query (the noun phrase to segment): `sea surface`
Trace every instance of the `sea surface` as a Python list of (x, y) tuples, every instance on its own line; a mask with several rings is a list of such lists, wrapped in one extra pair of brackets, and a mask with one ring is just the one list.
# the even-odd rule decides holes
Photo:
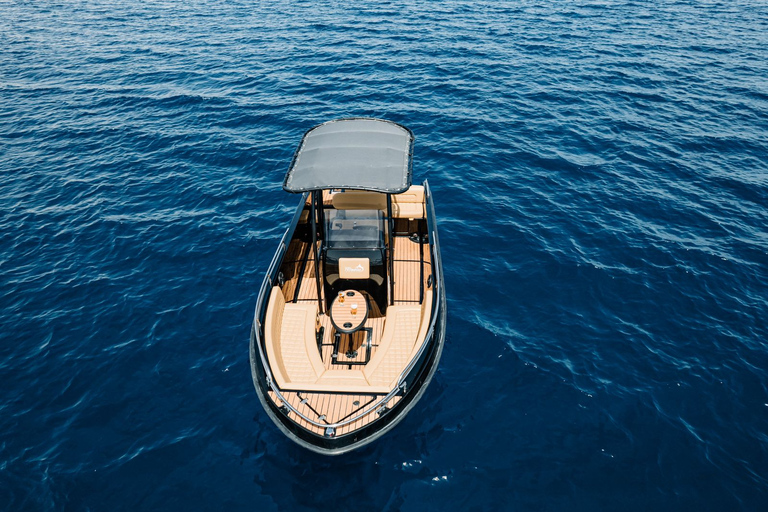
[[(0, 511), (300, 511), (323, 510), (449, 511), (701, 511), (768, 510), (768, 2), (756, 0), (392, 1), (0, 1)], [(280, 188), (301, 134), (320, 122), (347, 116), (371, 116), (400, 122), (415, 131), (414, 177), (429, 180), (435, 197), (448, 298), (447, 340), (440, 367), (419, 406), (386, 436), (359, 451), (329, 459), (291, 443), (270, 421), (254, 393), (247, 349), (257, 291), (298, 199)]]

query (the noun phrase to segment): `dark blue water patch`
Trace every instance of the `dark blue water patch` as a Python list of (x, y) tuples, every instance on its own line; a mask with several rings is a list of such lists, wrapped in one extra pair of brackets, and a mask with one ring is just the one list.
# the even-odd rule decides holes
[[(340, 510), (762, 510), (768, 498), (766, 432), (768, 428), (768, 329), (768, 186), (766, 8), (753, 2), (574, 2), (567, 5), (520, 2), (377, 3), (277, 2), (261, 5), (209, 0), (192, 5), (90, 2), (43, 4), (7, 3), (0, 6), (0, 96), (0, 328), (4, 343), (0, 344), (0, 508), (11, 510), (314, 510), (331, 506)], [(291, 444), (268, 419), (254, 394), (248, 360), (248, 338), (258, 288), (298, 198), (281, 192), (283, 175), (304, 130), (332, 118), (361, 115), (388, 118), (416, 132), (414, 177), (429, 180), (436, 199), (448, 295), (447, 345), (437, 375), (420, 403), (397, 428), (376, 443), (340, 458), (326, 459)]]

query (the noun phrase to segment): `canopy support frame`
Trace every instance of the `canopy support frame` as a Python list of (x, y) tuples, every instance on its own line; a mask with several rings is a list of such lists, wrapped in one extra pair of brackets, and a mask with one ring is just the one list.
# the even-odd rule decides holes
[(389, 255), (388, 259), (389, 267), (389, 291), (390, 305), (394, 305), (394, 249), (393, 241), (394, 239), (394, 224), (392, 212), (392, 203), (391, 194), (386, 194), (387, 202), (387, 221), (389, 229), (388, 228)]
[(321, 197), (322, 199), (322, 191), (312, 191), (311, 212), (312, 244), (312, 249), (314, 254), (315, 266), (315, 277), (319, 310), (320, 315), (324, 312), (322, 300), (322, 295), (320, 275), (320, 250), (317, 244), (318, 240), (317, 223), (318, 208), (317, 203), (322, 208)]

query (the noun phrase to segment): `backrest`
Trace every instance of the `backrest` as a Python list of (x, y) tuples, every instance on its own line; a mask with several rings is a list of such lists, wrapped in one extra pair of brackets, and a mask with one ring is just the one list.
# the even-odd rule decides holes
[(420, 324), (421, 310), (420, 305), (394, 305), (387, 308), (383, 332), (377, 350), (363, 370), (368, 382), (373, 385), (394, 385), (399, 375), (408, 363), (414, 342), (417, 338)]
[[(332, 201), (334, 208), (341, 210), (354, 210), (377, 209), (386, 212), (386, 195), (382, 193), (366, 191), (349, 190), (333, 194)], [(423, 185), (413, 185), (404, 192), (392, 195), (393, 213), (393, 218), (424, 218), (425, 191)]]
[(382, 210), (386, 211), (386, 195), (382, 193), (366, 191), (350, 190), (342, 192), (338, 192), (332, 195), (332, 203), (334, 207), (339, 210)]
[(407, 190), (400, 194), (392, 195), (393, 218), (403, 218), (418, 219), (425, 218), (425, 198), (424, 187), (419, 185), (413, 185)]
[(424, 187), (420, 185), (412, 185), (409, 189), (402, 193), (393, 195), (392, 199), (394, 203), (424, 203), (425, 198)]

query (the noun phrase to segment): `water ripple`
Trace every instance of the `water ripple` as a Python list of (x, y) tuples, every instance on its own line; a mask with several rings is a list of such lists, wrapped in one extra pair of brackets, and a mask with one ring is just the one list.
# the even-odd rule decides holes
[[(670, 509), (760, 510), (766, 499), (768, 267), (768, 82), (768, 8), (759, 2), (635, 2), (423, 2), (125, 2), (0, 3), (0, 174), (0, 308), (2, 393), (0, 397), (0, 501), (12, 510), (166, 509), (170, 508), (315, 510), (322, 503), (341, 509)], [(429, 179), (436, 198), (449, 300), (448, 341), (440, 368), (420, 407), (383, 440), (343, 458), (328, 460), (294, 447), (266, 418), (252, 389), (246, 349), (255, 294), (297, 199), (281, 192), (281, 180), (302, 132), (319, 122), (353, 114), (401, 121), (416, 133), (414, 176)]]

